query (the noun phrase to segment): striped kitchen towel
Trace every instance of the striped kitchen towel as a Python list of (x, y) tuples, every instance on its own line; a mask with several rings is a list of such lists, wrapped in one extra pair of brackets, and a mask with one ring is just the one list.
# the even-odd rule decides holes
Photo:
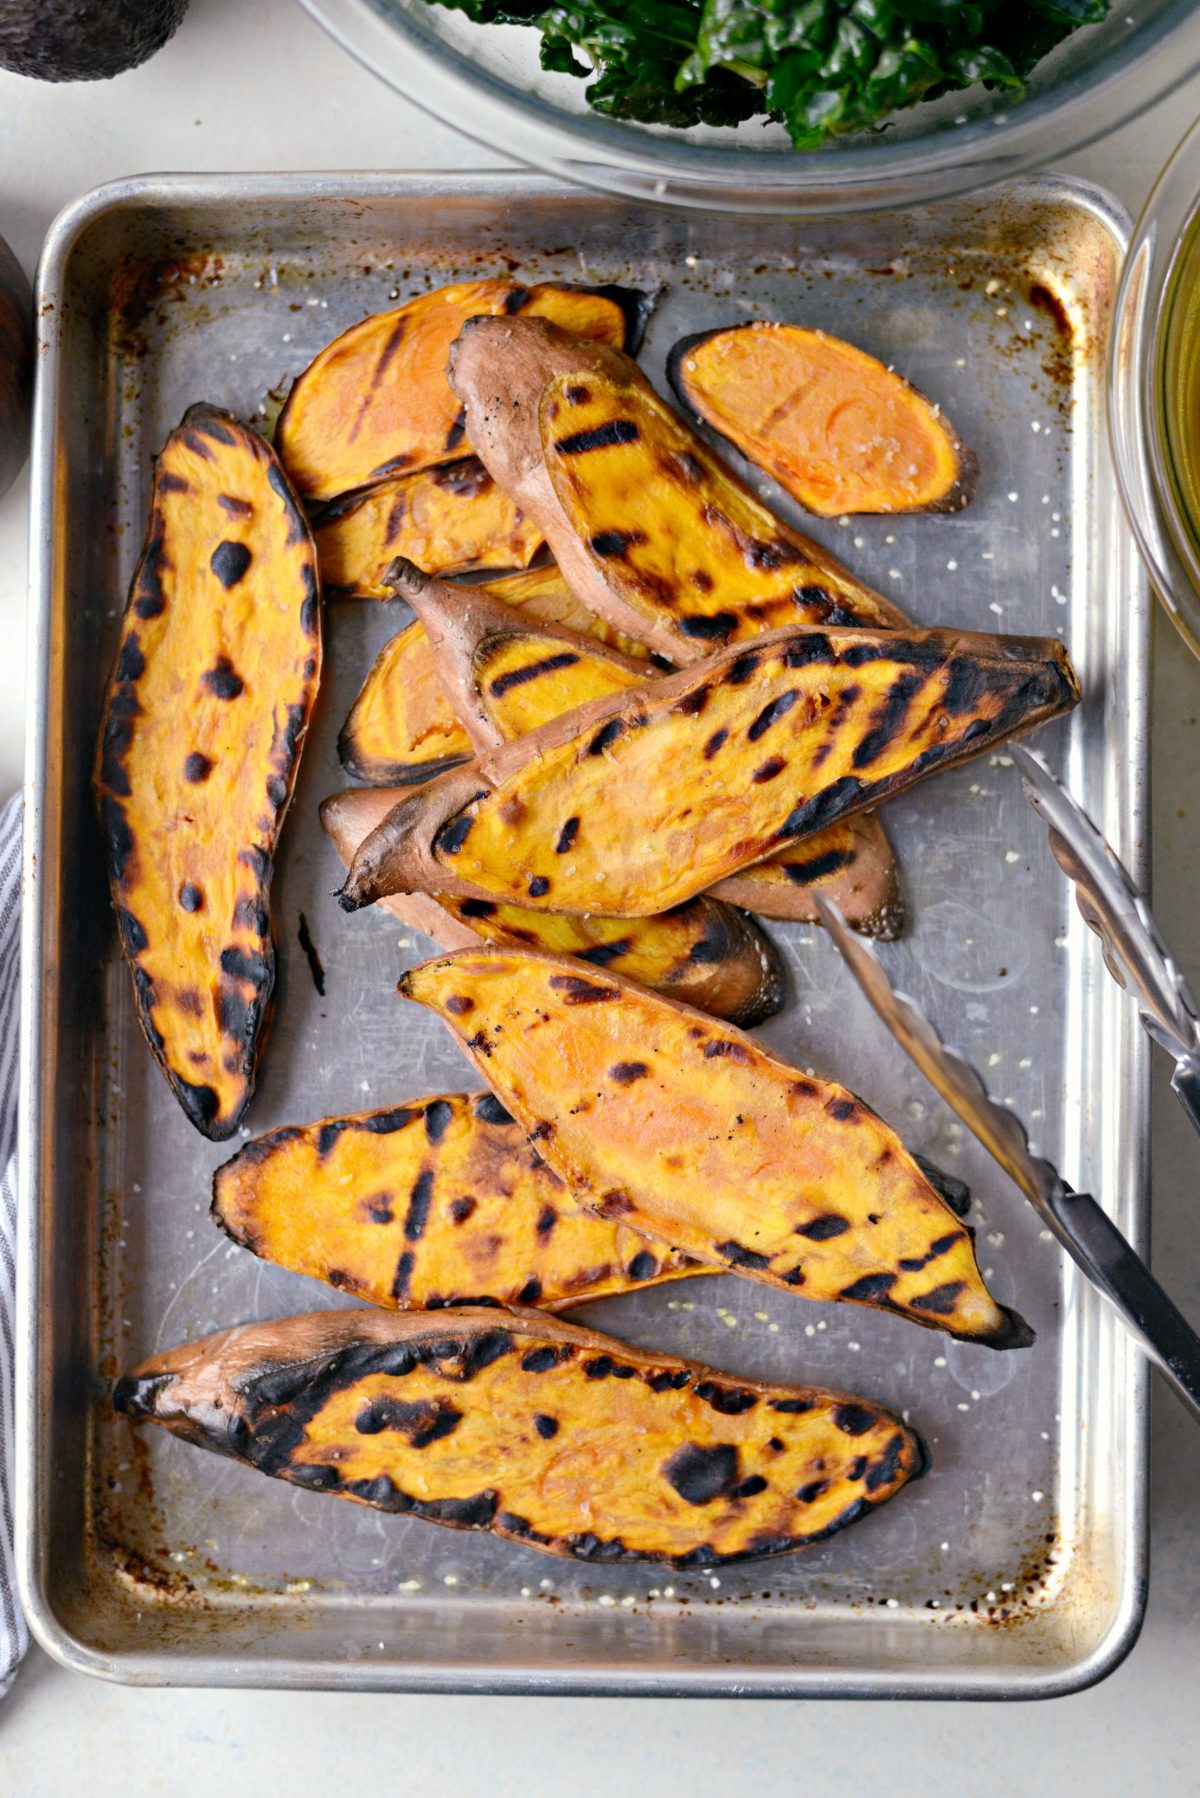
[(20, 1006), (19, 1002), (22, 802), (18, 794), (0, 811), (0, 1697), (8, 1690), (27, 1647), (28, 1635), (17, 1592), (14, 1559), (13, 1470), (14, 1444), (15, 1247), (17, 1194), (17, 1118)]

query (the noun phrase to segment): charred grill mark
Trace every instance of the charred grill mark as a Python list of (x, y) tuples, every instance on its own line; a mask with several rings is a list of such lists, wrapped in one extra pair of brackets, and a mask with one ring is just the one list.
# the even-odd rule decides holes
[(591, 389), (583, 383), (572, 383), (565, 387), (565, 396), (571, 405), (587, 404), (591, 397)]
[(145, 661), (136, 633), (130, 633), (123, 641), (114, 673), (114, 682), (119, 685), (133, 685), (141, 679), (145, 671)]
[(217, 545), (210, 558), (210, 569), (224, 589), (228, 591), (240, 582), (249, 568), (252, 560), (252, 553), (245, 544), (226, 539)]
[(545, 1413), (536, 1413), (534, 1417), (534, 1426), (539, 1437), (545, 1440), (551, 1440), (558, 1434), (559, 1424), (555, 1418)]
[(749, 742), (757, 742), (772, 725), (785, 716), (795, 705), (799, 697), (798, 690), (790, 689), (778, 696), (764, 707), (749, 726), (747, 734)]
[(498, 676), (488, 684), (493, 696), (500, 697), (513, 689), (543, 676), (556, 673), (576, 664), (579, 659), (578, 653), (562, 651)]
[(535, 1227), (538, 1237), (544, 1241), (551, 1235), (558, 1220), (558, 1213), (552, 1205), (546, 1204), (539, 1214)]
[(361, 1203), (361, 1208), (367, 1220), (373, 1223), (384, 1225), (391, 1224), (394, 1220), (393, 1195), (385, 1190), (365, 1198)]
[(528, 884), (528, 892), (530, 897), (539, 898), (544, 896), (549, 892), (551, 883), (547, 877), (539, 875), (531, 878)]
[(925, 681), (921, 674), (905, 671), (893, 681), (886, 695), (871, 712), (868, 728), (855, 748), (852, 759), (855, 767), (867, 767), (894, 742), (912, 700), (923, 688)]
[[(462, 811), (442, 825), (435, 834), (433, 841), (434, 854), (445, 855), (456, 855), (463, 849), (474, 822), (474, 818), (468, 811)], [(474, 915), (485, 915), (480, 912)]]
[(578, 952), (578, 958), (600, 967), (605, 967), (630, 952), (633, 940), (629, 937), (623, 937), (606, 943), (597, 944)]
[(761, 1475), (750, 1475), (732, 1490), (731, 1497), (736, 1500), (755, 1496), (767, 1488), (768, 1481)]
[(513, 1350), (514, 1340), (511, 1334), (502, 1330), (495, 1330), (476, 1338), (467, 1348), (461, 1359), (461, 1380), (466, 1384), (482, 1371), (506, 1354)]
[(693, 615), (680, 617), (677, 621), (678, 628), (685, 637), (698, 640), (723, 641), (737, 628), (738, 618), (734, 612), (726, 610), (705, 615)]
[(452, 1220), (456, 1224), (461, 1224), (465, 1222), (473, 1215), (477, 1208), (477, 1201), (473, 1196), (465, 1195), (451, 1202), (449, 1209)]
[(213, 761), (201, 752), (195, 751), (189, 753), (185, 759), (183, 771), (184, 779), (191, 784), (201, 784), (207, 781), (214, 765)]
[(744, 1046), (736, 1041), (724, 1039), (715, 1039), (704, 1046), (703, 1055), (705, 1059), (727, 1058), (742, 1063), (748, 1062), (750, 1058)]
[(381, 349), (367, 387), (361, 396), (357, 412), (346, 439), (347, 443), (353, 443), (359, 435), (371, 402), (400, 346), (406, 333), (408, 321), (406, 317), (400, 317), (394, 324)]
[(430, 1144), (435, 1146), (441, 1143), (452, 1120), (453, 1114), (452, 1106), (445, 1099), (436, 1099), (425, 1108), (424, 1118), (426, 1135)]
[(630, 1085), (650, 1074), (649, 1065), (642, 1061), (633, 1060), (617, 1062), (610, 1067), (608, 1076), (618, 1084), (624, 1086)]
[(816, 1242), (831, 1240), (847, 1232), (851, 1227), (849, 1221), (838, 1214), (828, 1213), (819, 1215), (803, 1224), (795, 1226), (794, 1233)]
[(855, 1115), (858, 1108), (855, 1100), (851, 1097), (835, 1097), (827, 1101), (825, 1108), (826, 1114), (836, 1121), (843, 1122), (850, 1121)]
[(531, 1276), (517, 1294), (517, 1303), (535, 1306), (542, 1295), (542, 1288), (541, 1281), (535, 1276)]
[(453, 1016), (462, 1016), (470, 1013), (475, 1007), (475, 1001), (467, 995), (461, 994), (452, 994), (447, 996), (445, 1003), (446, 1010)]
[(852, 850), (831, 850), (798, 862), (780, 863), (787, 878), (797, 885), (814, 884), (853, 863), (856, 858)]
[(721, 1444), (708, 1448), (688, 1443), (677, 1450), (662, 1466), (661, 1471), (664, 1478), (686, 1504), (699, 1507), (729, 1494), (739, 1481), (738, 1449), (732, 1444)]
[(733, 1240), (726, 1240), (715, 1245), (717, 1253), (732, 1266), (744, 1268), (751, 1271), (764, 1272), (770, 1270), (770, 1258), (751, 1250)]
[(871, 1303), (882, 1303), (886, 1301), (892, 1287), (895, 1283), (896, 1275), (891, 1273), (878, 1272), (862, 1276), (841, 1291), (839, 1295), (844, 1300)]
[(819, 1479), (808, 1483), (796, 1490), (795, 1497), (802, 1504), (810, 1504), (829, 1490), (830, 1484), (829, 1480)]
[(837, 1406), (833, 1413), (833, 1421), (838, 1429), (851, 1436), (858, 1437), (872, 1428), (876, 1420), (875, 1415), (865, 1407), (853, 1402), (846, 1402)]
[(361, 1435), (375, 1435), (387, 1430), (405, 1434), (412, 1448), (420, 1450), (451, 1435), (461, 1421), (463, 1413), (443, 1400), (429, 1399), (403, 1401), (386, 1394), (371, 1398), (355, 1418), (355, 1429)]
[(966, 1239), (967, 1231), (959, 1229), (948, 1233), (937, 1239), (924, 1256), (900, 1258), (898, 1265), (902, 1271), (911, 1273), (920, 1271), (931, 1262), (945, 1254), (958, 1242)]
[(320, 606), (320, 594), (315, 572), (312, 567), (306, 565), (303, 571), (303, 579), (305, 590), (305, 596), (301, 603), (300, 614), (301, 628), (310, 636), (315, 635), (318, 625)]
[(867, 790), (860, 778), (846, 775), (841, 777), (821, 792), (797, 805), (776, 834), (779, 841), (814, 833), (852, 809), (860, 802)]
[(238, 698), (246, 690), (244, 681), (234, 668), (228, 657), (222, 654), (218, 656), (212, 668), (202, 676), (202, 684), (214, 697), (228, 701)]
[(237, 902), (234, 909), (233, 920), (235, 928), (249, 930), (261, 937), (267, 937), (270, 929), (270, 917), (266, 906), (259, 894), (244, 894)]
[(588, 745), (588, 753), (593, 756), (602, 754), (616, 742), (623, 733), (625, 726), (623, 720), (617, 716), (605, 722), (595, 734)]
[(729, 730), (723, 727), (713, 732), (705, 743), (703, 750), (704, 759), (712, 760), (729, 738)]
[(623, 530), (611, 529), (594, 533), (590, 539), (590, 546), (594, 554), (605, 559), (623, 559), (631, 548), (646, 541), (646, 533), (640, 530)]
[(474, 1105), (475, 1115), (482, 1121), (495, 1126), (512, 1125), (514, 1121), (511, 1115), (498, 1098), (488, 1092), (479, 1096)]
[(432, 1169), (424, 1169), (418, 1176), (412, 1188), (404, 1226), (405, 1239), (410, 1242), (420, 1241), (426, 1228), (434, 1187), (434, 1173)]
[(864, 1484), (867, 1491), (873, 1493), (894, 1482), (900, 1471), (904, 1442), (903, 1438), (898, 1431), (890, 1438), (881, 1455), (866, 1474)]
[(479, 898), (465, 898), (459, 905), (460, 914), (465, 918), (475, 918), (484, 919), (492, 917), (498, 908), (495, 902)]
[(718, 1414), (730, 1416), (743, 1415), (759, 1403), (759, 1395), (747, 1389), (730, 1387), (713, 1380), (702, 1380), (694, 1388), (697, 1397), (708, 1404)]
[(805, 1398), (788, 1398), (770, 1401), (770, 1410), (782, 1414), (805, 1414), (813, 1408), (813, 1401)]
[(577, 975), (552, 975), (549, 979), (549, 986), (563, 994), (566, 1003), (572, 1005), (587, 1005), (620, 1000), (620, 989), (600, 986)]
[(787, 765), (785, 759), (779, 756), (774, 756), (769, 758), (754, 771), (751, 778), (753, 784), (765, 784), (774, 779), (786, 769)]
[(654, 1254), (645, 1248), (635, 1255), (626, 1268), (626, 1275), (632, 1280), (641, 1282), (649, 1279), (658, 1272), (659, 1264)]
[(681, 697), (675, 708), (681, 716), (698, 716), (703, 712), (709, 701), (711, 690), (708, 685), (701, 685)]
[(571, 456), (634, 442), (640, 439), (640, 430), (635, 421), (617, 418), (609, 421), (602, 425), (568, 435), (555, 441), (555, 448), (559, 453)]
[(465, 404), (460, 406), (447, 434), (444, 445), (445, 453), (450, 454), (457, 450), (464, 441), (466, 436), (466, 409)]
[(252, 503), (239, 497), (223, 493), (218, 496), (218, 504), (227, 515), (237, 518), (244, 519), (252, 517), (254, 513), (254, 507)]
[(579, 816), (572, 816), (565, 821), (555, 845), (555, 853), (560, 854), (565, 854), (571, 849), (577, 837), (580, 821)]
[(926, 1179), (952, 1211), (959, 1217), (965, 1217), (970, 1207), (971, 1194), (969, 1186), (963, 1181), (953, 1176), (920, 1154), (914, 1154), (913, 1159)]
[(942, 1284), (922, 1295), (914, 1296), (909, 1302), (912, 1308), (936, 1315), (947, 1315), (952, 1314), (960, 1296), (965, 1289), (965, 1281), (959, 1280)]
[(730, 666), (724, 677), (726, 684), (735, 687), (743, 685), (757, 672), (761, 662), (761, 656), (755, 652), (748, 652), (739, 656)]
[(179, 903), (184, 910), (190, 913), (198, 912), (203, 909), (205, 901), (202, 889), (196, 883), (186, 881), (181, 884), (178, 894)]

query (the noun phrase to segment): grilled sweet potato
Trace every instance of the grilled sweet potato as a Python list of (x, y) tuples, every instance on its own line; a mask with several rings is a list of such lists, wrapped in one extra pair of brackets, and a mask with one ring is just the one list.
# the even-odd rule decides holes
[(226, 1331), (150, 1359), (116, 1385), (113, 1404), (128, 1418), (158, 1422), (185, 1439), (303, 1487), (456, 1527), (484, 1529), (545, 1552), (593, 1563), (654, 1559), (683, 1569), (784, 1552), (828, 1537), (889, 1498), (926, 1466), (921, 1439), (874, 1402), (816, 1389), (749, 1382), (620, 1342), (540, 1313), (466, 1309), (438, 1314), (328, 1311)]
[(96, 774), (114, 904), (144, 1032), (189, 1120), (214, 1141), (234, 1132), (249, 1101), (275, 976), (269, 901), (273, 854), (293, 788), (321, 668), (321, 622), (314, 549), (305, 518), (269, 445), (228, 414), (200, 404), (190, 409), (157, 460), (147, 542), (134, 577), (119, 650), (105, 699)]
[[(781, 1010), (786, 989), (783, 967), (774, 945), (744, 913), (705, 894), (655, 918), (588, 917), (552, 914), (487, 899), (418, 893), (389, 895), (383, 902), (407, 923), (449, 948), (476, 946), (480, 940), (503, 945), (530, 945), (572, 955), (595, 966), (615, 968), (641, 983), (748, 1028)], [(400, 802), (420, 804), (421, 790), (349, 789), (322, 802), (321, 822), (349, 867), (362, 841)]]
[(556, 1310), (642, 1285), (710, 1270), (578, 1205), (492, 1094), (449, 1093), (406, 1101), (398, 1107), (279, 1129), (248, 1143), (214, 1176), (212, 1217), (231, 1238), (265, 1260), (315, 1278), (381, 1307), (430, 1310), (459, 1304), (530, 1305)]
[(815, 515), (959, 510), (972, 499), (979, 465), (939, 408), (893, 370), (855, 346), (817, 330), (757, 321), (685, 337), (672, 350), (667, 373), (684, 406), (775, 478), (783, 488)]
[(543, 910), (631, 916), (664, 911), (778, 849), (912, 786), (938, 769), (982, 752), (1077, 703), (1079, 682), (1058, 640), (933, 631), (807, 630), (772, 633), (753, 646), (721, 651), (704, 664), (584, 706), (425, 788), (418, 803), (398, 806), (360, 847), (341, 897), (347, 911), (396, 891), (427, 891), (506, 900)]
[(1021, 1318), (994, 1303), (977, 1269), (970, 1231), (952, 1211), (888, 1125), (845, 1088), (794, 1070), (765, 1051), (753, 1039), (621, 979), (542, 953), (475, 949), (425, 962), (404, 975), (399, 991), (441, 1015), (489, 1084), (579, 1202), (696, 1257), (810, 1298), (870, 1304), (996, 1348), (1025, 1346), (1033, 1337)]
[[(477, 751), (483, 753), (547, 723), (574, 707), (641, 684), (653, 676), (654, 669), (564, 628), (525, 620), (484, 588), (458, 588), (424, 575), (411, 565), (397, 562), (391, 576), (395, 590), (415, 608), (435, 652), (442, 681)], [(849, 923), (863, 933), (892, 940), (902, 933), (905, 917), (890, 846), (875, 815), (862, 814), (779, 851), (769, 860), (717, 884), (713, 894), (772, 918), (819, 922), (811, 890), (818, 885), (837, 904)]]
[[(448, 700), (423, 628), (415, 623), (393, 637), (377, 657), (339, 737), (339, 754), (346, 771), (358, 778), (380, 785), (423, 782), (470, 756), (470, 743)], [(647, 657), (645, 649), (593, 617), (573, 596), (557, 568), (552, 565), (487, 582), (487, 590), (530, 617), (584, 631), (603, 642), (615, 640), (625, 654)]]
[(451, 352), (451, 384), (464, 403), (473, 446), (493, 476), (543, 534), (573, 591), (596, 613), (678, 663), (701, 659), (716, 647), (784, 625), (819, 624), (898, 626), (906, 622), (896, 608), (859, 582), (820, 546), (779, 522), (659, 397), (630, 358), (602, 344), (580, 342), (546, 320), (477, 318), (465, 325)]
[(396, 557), (403, 556), (431, 574), (461, 573), (474, 570), (524, 568), (540, 546), (540, 534), (498, 487), (476, 459), (470, 458), (411, 475), (400, 475), (328, 506), (313, 526), (324, 595), (347, 595), (370, 599), (390, 599), (393, 594), (383, 575)]
[(466, 320), (484, 314), (551, 317), (575, 335), (633, 347), (643, 321), (645, 297), (633, 290), (541, 284), (529, 287), (498, 277), (445, 286), (361, 321), (330, 343), (296, 379), (276, 426), (276, 447), (299, 493), (309, 502), (332, 498), (401, 472), (411, 473), (470, 453), (458, 402), (447, 387), (446, 372), (449, 348)]

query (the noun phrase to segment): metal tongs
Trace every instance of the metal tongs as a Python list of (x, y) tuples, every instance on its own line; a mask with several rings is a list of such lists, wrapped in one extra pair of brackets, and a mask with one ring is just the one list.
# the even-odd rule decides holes
[[(916, 1066), (1028, 1198), (1061, 1245), (1104, 1296), (1193, 1415), (1200, 1422), (1200, 1339), (1116, 1226), (1090, 1195), (1073, 1191), (1050, 1162), (1032, 1152), (1025, 1126), (1011, 1109), (990, 1096), (980, 1072), (960, 1053), (947, 1046), (916, 1002), (893, 989), (873, 949), (849, 931), (838, 908), (817, 891), (813, 893), (822, 922), (872, 1006)], [(1144, 1026), (1152, 1037), (1177, 1056), (1173, 1087), (1200, 1130), (1200, 1023), (1182, 977), (1163, 944), (1147, 908), (1111, 848), (1041, 760), (1018, 746), (1014, 751), (1028, 799), (1049, 828), (1052, 852), (1075, 885), (1080, 912), (1102, 939), (1105, 963), (1118, 983), (1136, 993)]]

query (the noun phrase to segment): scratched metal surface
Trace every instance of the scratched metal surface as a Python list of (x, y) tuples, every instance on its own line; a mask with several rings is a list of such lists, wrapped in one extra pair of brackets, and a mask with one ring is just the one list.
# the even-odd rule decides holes
[[(860, 1308), (823, 1306), (730, 1277), (672, 1286), (589, 1307), (589, 1322), (744, 1374), (809, 1381), (868, 1393), (912, 1417), (932, 1447), (932, 1473), (874, 1518), (806, 1554), (701, 1573), (577, 1566), (502, 1542), (331, 1502), (110, 1417), (106, 1382), (144, 1355), (230, 1323), (346, 1302), (231, 1247), (206, 1218), (211, 1172), (230, 1150), (203, 1142), (179, 1112), (139, 1035), (114, 935), (87, 787), (98, 700), (143, 529), (152, 455), (188, 404), (202, 397), (260, 422), (319, 346), (363, 314), (467, 272), (630, 281), (661, 290), (642, 359), (656, 381), (675, 337), (706, 325), (763, 315), (830, 326), (890, 360), (944, 404), (984, 470), (977, 499), (963, 515), (807, 526), (919, 621), (1064, 636), (1088, 695), (1078, 714), (1037, 738), (1135, 868), (1144, 860), (1146, 596), (1116, 504), (1101, 428), (1102, 343), (1125, 224), (1102, 194), (1049, 177), (929, 212), (820, 225), (679, 219), (513, 176), (146, 179), (86, 200), (56, 228), (43, 272), (43, 366), (38, 453), (27, 961), (26, 1313), (22, 1495), (25, 1593), (42, 1637), (71, 1664), (129, 1679), (530, 1690), (1014, 1694), (1067, 1689), (1112, 1664), (1135, 1631), (1144, 1571), (1145, 1380), (1131, 1352), (1021, 1200), (892, 1049), (818, 929), (772, 925), (791, 972), (792, 1000), (762, 1034), (798, 1064), (838, 1075), (971, 1187), (980, 1259), (996, 1297), (1016, 1304), (1039, 1330), (1032, 1352), (998, 1355)], [(1009, 766), (1000, 755), (943, 776), (887, 809), (913, 922), (886, 964), (983, 1068), (1073, 1183), (1094, 1189), (1136, 1238), (1145, 1229), (1145, 1054), (1139, 1031), (1106, 982)], [(404, 619), (396, 606), (340, 604), (327, 612), (327, 670), (277, 868), (278, 1006), (250, 1129), (477, 1084), (436, 1019), (394, 996), (397, 974), (430, 947), (385, 913), (343, 917), (332, 898), (340, 867), (317, 822), (317, 801), (342, 784), (336, 733), (376, 650)], [(326, 972), (321, 996), (297, 938), (302, 913)]]

